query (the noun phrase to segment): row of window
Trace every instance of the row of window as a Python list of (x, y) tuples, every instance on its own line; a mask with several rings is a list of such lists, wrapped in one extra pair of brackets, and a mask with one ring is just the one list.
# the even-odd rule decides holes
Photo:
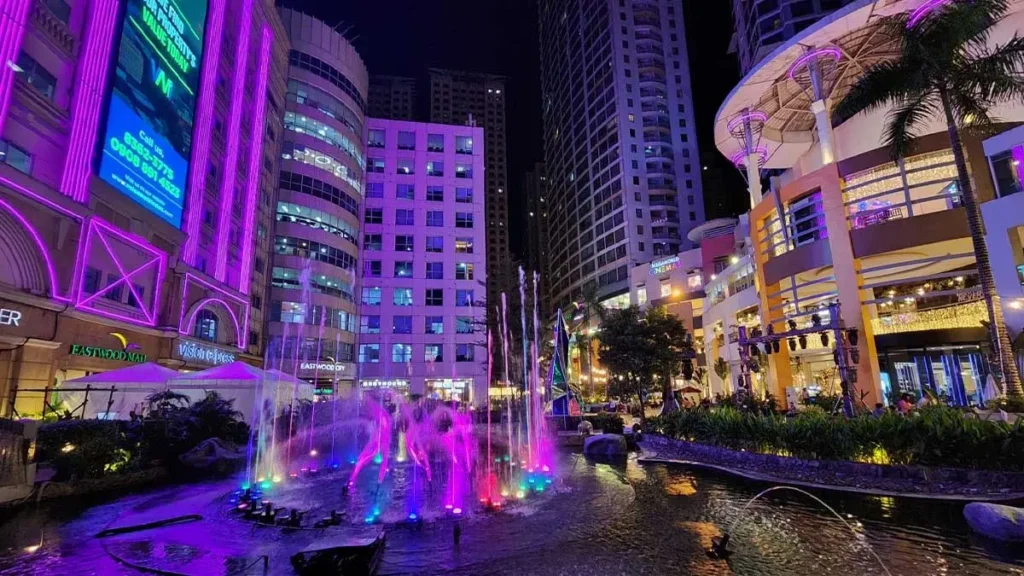
[(365, 115), (366, 109), (366, 103), (356, 87), (344, 74), (329, 64), (315, 57), (296, 50), (291, 50), (289, 54), (289, 65), (304, 70), (311, 72), (329, 81), (353, 99), (361, 112)]
[(355, 140), (351, 139), (341, 132), (337, 130), (332, 126), (310, 117), (286, 110), (284, 120), (285, 129), (306, 135), (336, 147), (354, 159), (360, 168), (365, 168), (366, 164), (362, 153)]
[[(425, 262), (424, 278), (430, 280), (444, 280), (444, 262)], [(393, 278), (414, 278), (413, 261), (395, 261), (394, 266)], [(474, 280), (474, 267), (472, 263), (459, 262), (455, 264), (455, 280)], [(363, 268), (363, 277), (382, 277), (382, 262), (378, 260), (365, 260)]]
[(268, 350), (280, 350), (280, 355), (267, 360), (272, 363), (284, 359), (296, 359), (300, 361), (307, 361), (330, 360), (336, 362), (352, 362), (354, 358), (354, 345), (350, 343), (312, 337), (293, 337), (284, 338), (275, 336)]
[[(401, 183), (396, 185), (395, 194), (395, 199), (408, 200), (415, 200), (417, 196), (414, 184), (408, 183)], [(428, 185), (426, 188), (426, 200), (432, 202), (443, 202), (445, 198), (444, 187), (437, 185)], [(384, 198), (384, 182), (367, 182), (366, 187), (365, 196), (368, 198)], [(455, 201), (458, 203), (473, 203), (473, 192), (472, 188), (455, 187)]]
[[(416, 150), (416, 133), (411, 131), (398, 131), (397, 136), (397, 149), (402, 150)], [(368, 147), (377, 148), (383, 148), (386, 146), (385, 129), (369, 129), (368, 134)], [(473, 140), (471, 136), (455, 136), (455, 150), (457, 154), (473, 154)], [(428, 134), (426, 144), (428, 152), (444, 152), (444, 134)]]
[(343, 123), (358, 135), (363, 133), (363, 125), (360, 117), (341, 101), (333, 96), (313, 86), (298, 80), (288, 79), (286, 99), (315, 108), (326, 115)]
[[(396, 161), (395, 173), (401, 175), (411, 175), (416, 173), (415, 164), (415, 159), (411, 158), (398, 158)], [(369, 157), (367, 160), (367, 172), (374, 173), (385, 173), (385, 162), (383, 158), (377, 157)], [(443, 162), (439, 161), (427, 161), (425, 168), (427, 176), (444, 176), (444, 171)], [(456, 163), (455, 168), (455, 178), (466, 179), (473, 177), (473, 169), (472, 164)]]
[[(411, 344), (396, 343), (391, 345), (391, 362), (396, 363), (409, 363), (413, 361)], [(381, 344), (360, 344), (359, 349), (359, 363), (379, 363)], [(455, 362), (473, 362), (475, 358), (475, 344), (459, 343), (455, 345)], [(425, 344), (423, 361), (429, 363), (443, 361), (443, 344)]]
[(338, 278), (321, 274), (313, 274), (306, 271), (285, 267), (274, 266), (272, 270), (272, 286), (279, 288), (299, 290), (309, 289), (315, 292), (344, 299), (350, 301), (354, 300), (352, 284)]
[[(413, 288), (398, 287), (392, 289), (392, 303), (396, 306), (414, 306)], [(381, 305), (383, 288), (379, 287), (362, 287), (361, 304), (368, 306), (377, 306)], [(423, 306), (444, 306), (444, 288), (426, 288), (424, 292)], [(475, 304), (474, 289), (456, 289), (455, 294), (455, 306), (460, 307), (470, 307)]]
[[(363, 247), (367, 251), (383, 251), (383, 235), (379, 233), (365, 233)], [(395, 252), (414, 252), (414, 235), (395, 235)], [(444, 236), (426, 236), (425, 241), (425, 252), (430, 253), (444, 253)], [(455, 254), (473, 254), (473, 238), (455, 238)]]
[(336, 266), (345, 270), (355, 270), (357, 263), (357, 258), (340, 249), (314, 241), (278, 235), (275, 239), (275, 253), (285, 255), (296, 256), (322, 262)]
[[(363, 315), (360, 319), (360, 332), (366, 334), (381, 334), (381, 317), (377, 315)], [(444, 316), (425, 316), (423, 334), (430, 335), (444, 335)], [(392, 322), (392, 333), (399, 334), (413, 334), (413, 316), (394, 316)], [(472, 317), (456, 316), (455, 321), (455, 329), (457, 334), (471, 334), (475, 332), (475, 321)]]
[(278, 202), (276, 216), (276, 221), (294, 223), (317, 229), (335, 235), (355, 244), (359, 242), (351, 225), (343, 219), (327, 212), (286, 202)]
[(343, 190), (321, 180), (300, 174), (282, 170), (279, 179), (279, 187), (282, 189), (307, 194), (331, 202), (358, 217), (359, 213), (359, 202)]
[(293, 160), (328, 172), (345, 182), (358, 192), (362, 187), (362, 176), (358, 171), (343, 164), (333, 157), (303, 144), (284, 141), (281, 148), (281, 157), (285, 160)]
[(280, 301), (271, 301), (270, 320), (275, 322), (305, 324), (333, 328), (350, 332), (355, 332), (355, 316), (346, 311), (318, 305), (309, 305), (300, 302)]
[[(395, 210), (394, 224), (398, 226), (415, 226), (415, 210), (399, 208)], [(364, 223), (369, 224), (384, 224), (383, 208), (373, 208), (367, 207), (364, 212)], [(473, 212), (455, 212), (455, 227), (465, 229), (474, 228)], [(440, 210), (426, 212), (426, 227), (444, 227), (444, 212)]]

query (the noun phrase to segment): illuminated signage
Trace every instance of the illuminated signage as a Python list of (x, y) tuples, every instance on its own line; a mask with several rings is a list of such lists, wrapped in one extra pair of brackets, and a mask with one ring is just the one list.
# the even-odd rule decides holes
[(361, 387), (365, 389), (372, 389), (395, 388), (407, 389), (410, 383), (406, 380), (365, 380), (361, 382)]
[(70, 348), (70, 354), (76, 356), (114, 360), (135, 363), (143, 363), (147, 361), (147, 357), (144, 353), (122, 349), (115, 349), (89, 346), (85, 346), (78, 344), (72, 344)]
[(178, 355), (182, 360), (189, 361), (195, 361), (213, 365), (219, 365), (228, 364), (236, 360), (236, 355), (212, 346), (187, 340), (179, 340), (177, 349)]
[(20, 327), (20, 323), (22, 316), (22, 312), (12, 309), (0, 308), (0, 326), (9, 326)]
[(322, 383), (317, 385), (314, 389), (314, 395), (319, 396), (328, 396), (334, 394), (334, 387), (332, 383)]
[(307, 362), (302, 362), (300, 365), (300, 370), (307, 371), (334, 372), (341, 372), (345, 371), (345, 367), (343, 364), (331, 363)]
[(677, 268), (680, 267), (680, 260), (678, 256), (674, 256), (669, 258), (652, 262), (650, 268), (650, 275), (659, 275)]
[(451, 390), (464, 390), (471, 385), (472, 381), (460, 379), (456, 380), (450, 379), (445, 379), (441, 380), (426, 380), (426, 386), (432, 389)]
[(107, 111), (107, 123), (99, 169), (100, 178), (175, 227), (181, 227), (197, 91), (208, 0), (127, 0), (112, 90)]

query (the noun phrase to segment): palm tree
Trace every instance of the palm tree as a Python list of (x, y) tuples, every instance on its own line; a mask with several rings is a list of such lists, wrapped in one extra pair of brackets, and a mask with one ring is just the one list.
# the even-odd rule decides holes
[(954, 2), (938, 9), (911, 27), (907, 13), (887, 18), (885, 24), (899, 45), (899, 55), (894, 59), (880, 63), (867, 70), (834, 109), (838, 118), (848, 118), (861, 111), (891, 106), (884, 137), (894, 159), (903, 158), (909, 151), (920, 125), (939, 113), (944, 116), (958, 174), (958, 187), (966, 212), (983, 292), (991, 321), (988, 326), (990, 344), (998, 355), (1005, 388), (1009, 396), (1024, 396), (994, 281), (984, 236), (984, 227), (967, 169), (961, 136), (961, 130), (984, 131), (993, 127), (994, 121), (989, 112), (997, 102), (1024, 98), (1024, 40), (1015, 36), (1004, 44), (989, 48), (988, 40), (993, 28), (1004, 16), (1008, 8), (1008, 0), (973, 0)]
[(585, 349), (587, 361), (587, 377), (590, 384), (590, 391), (592, 396), (594, 389), (594, 383), (592, 371), (593, 359), (593, 351), (591, 330), (593, 330), (592, 321), (596, 319), (598, 323), (603, 322), (607, 316), (607, 312), (598, 295), (596, 285), (590, 283), (583, 291), (579, 300), (570, 304), (567, 310), (563, 311), (564, 315), (570, 319), (574, 318), (577, 310), (582, 311), (582, 320), (580, 324), (581, 328), (577, 334), (577, 346)]

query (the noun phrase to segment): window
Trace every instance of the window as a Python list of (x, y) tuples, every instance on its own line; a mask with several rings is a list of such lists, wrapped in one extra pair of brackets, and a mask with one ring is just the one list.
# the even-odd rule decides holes
[(401, 150), (415, 150), (415, 133), (410, 131), (398, 131), (397, 147)]
[(406, 363), (411, 362), (412, 352), (412, 346), (409, 344), (392, 344), (392, 362), (397, 363)]
[(378, 278), (381, 277), (382, 271), (382, 262), (378, 260), (371, 261), (364, 261), (364, 266), (363, 273), (364, 277)]
[(455, 143), (456, 141), (456, 154), (472, 154), (473, 150), (473, 142), (472, 137), (468, 136), (456, 136)]
[(396, 306), (413, 306), (413, 299), (412, 288), (395, 288), (393, 292), (393, 304)]
[(425, 301), (427, 306), (443, 306), (443, 289), (425, 289)]
[(412, 316), (393, 316), (393, 334), (412, 334)]
[(473, 174), (472, 165), (469, 164), (457, 163), (455, 168), (456, 172), (456, 178), (471, 178)]
[(438, 177), (443, 176), (444, 173), (443, 162), (435, 160), (427, 161), (427, 166), (426, 168), (428, 176), (434, 176)]
[[(357, 242), (353, 226), (343, 219), (333, 213), (305, 207), (286, 202), (277, 202), (276, 221), (295, 223), (312, 228), (321, 230), (345, 239), (354, 244)], [(207, 209), (204, 215), (204, 220), (212, 225), (213, 217), (212, 211)], [(257, 230), (260, 238), (266, 237), (266, 229), (261, 226)]]
[(473, 253), (473, 238), (456, 238), (456, 253), (471, 254)]
[(21, 52), (18, 57), (17, 66), (22, 69), (26, 82), (42, 95), (48, 99), (52, 99), (57, 80), (55, 76), (39, 63), (25, 52)]
[(424, 352), (424, 361), (428, 363), (443, 361), (443, 345), (439, 344), (426, 344)]
[(122, 300), (124, 284), (121, 281), (121, 277), (110, 273), (107, 277), (106, 287), (107, 288), (102, 297), (108, 300), (120, 303)]
[(97, 269), (91, 267), (87, 267), (83, 281), (82, 291), (88, 294), (94, 294), (99, 291), (99, 287), (101, 276), (101, 272)]
[(661, 281), (660, 286), (660, 298), (665, 298), (671, 296), (672, 290), (670, 281), (664, 280), (666, 281)]
[(647, 302), (647, 290), (646, 286), (642, 286), (637, 288), (637, 304), (640, 306), (645, 306)]
[(364, 250), (371, 251), (378, 251), (382, 250), (382, 234), (364, 234)]
[(461, 317), (456, 317), (456, 332), (459, 334), (470, 334), (474, 333), (474, 325), (472, 317), (463, 317), (459, 316)]
[(428, 186), (426, 194), (426, 200), (433, 202), (443, 202), (444, 198), (443, 187), (439, 186)]
[(289, 54), (289, 65), (311, 72), (329, 81), (351, 97), (361, 112), (366, 113), (366, 103), (354, 84), (341, 72), (329, 64), (315, 57), (297, 50), (291, 50)]
[(381, 287), (363, 287), (362, 289), (361, 302), (363, 305), (374, 306), (379, 306), (381, 303)]
[(473, 344), (465, 343), (456, 344), (456, 362), (470, 362), (474, 361), (474, 350), (475, 346)]
[(426, 252), (431, 253), (442, 253), (444, 244), (442, 236), (426, 236)]
[(466, 212), (456, 212), (456, 228), (473, 228), (473, 214)]
[(292, 256), (319, 261), (347, 270), (356, 270), (357, 258), (345, 251), (326, 244), (294, 237), (276, 236), (274, 248), (276, 254)]
[(367, 160), (367, 167), (366, 171), (369, 173), (379, 173), (383, 174), (385, 171), (385, 167), (384, 158), (370, 157)]
[(370, 129), (368, 133), (368, 141), (367, 146), (373, 148), (381, 148), (385, 147), (385, 131), (382, 129)]
[(443, 211), (428, 211), (426, 221), (428, 227), (444, 227)]
[(63, 0), (45, 0), (44, 3), (53, 15), (66, 24), (70, 21), (69, 20), (71, 9), (67, 2)]
[(360, 318), (360, 332), (366, 334), (380, 334), (380, 316), (376, 315), (365, 315)]
[(414, 226), (414, 209), (396, 209), (395, 216), (395, 224), (401, 226)]
[(431, 334), (438, 335), (443, 334), (443, 316), (427, 316), (425, 319), (425, 334)]
[(408, 158), (398, 158), (396, 165), (396, 174), (404, 175), (408, 175), (415, 174), (415, 163), (414, 159)]
[(364, 222), (367, 224), (383, 224), (383, 208), (366, 208), (364, 212)]
[(431, 152), (444, 152), (444, 138), (442, 134), (428, 134), (427, 139), (427, 150)]
[(365, 190), (365, 196), (368, 198), (384, 198), (384, 182), (367, 182)]
[(412, 252), (414, 249), (414, 241), (412, 235), (399, 235), (395, 237), (395, 251), (402, 252)]
[(456, 188), (456, 202), (461, 203), (473, 203), (473, 192), (471, 188)]
[(473, 263), (456, 263), (455, 274), (457, 280), (473, 280)]
[(435, 280), (439, 280), (443, 279), (443, 262), (426, 262), (426, 279)]
[(217, 329), (218, 320), (216, 315), (210, 310), (203, 309), (197, 313), (194, 327), (193, 336), (198, 339), (213, 342), (217, 342)]
[(396, 188), (396, 198), (406, 200), (415, 200), (415, 189), (414, 185), (410, 184), (398, 184)]
[(399, 278), (411, 278), (413, 275), (413, 265), (412, 261), (396, 261), (394, 264), (394, 277)]
[(380, 349), (379, 344), (361, 344), (359, 348), (358, 362), (363, 363), (379, 363)]
[(0, 162), (3, 162), (20, 171), (26, 174), (31, 174), (32, 164), (32, 156), (24, 150), (4, 140), (0, 140)]
[(456, 306), (461, 307), (465, 307), (472, 306), (474, 301), (474, 294), (473, 290), (458, 289), (460, 290), (456, 290)]

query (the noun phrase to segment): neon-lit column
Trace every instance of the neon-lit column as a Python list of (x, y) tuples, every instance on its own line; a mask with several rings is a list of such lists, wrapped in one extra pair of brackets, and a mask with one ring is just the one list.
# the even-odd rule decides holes
[(216, 83), (222, 40), (225, 0), (212, 0), (210, 4), (209, 22), (207, 28), (204, 49), (204, 57), (194, 132), (191, 163), (192, 168), (188, 186), (185, 222), (187, 237), (184, 249), (184, 259), (190, 266), (195, 266), (202, 220), (202, 209), (205, 187), (215, 100), (216, 100)]
[(20, 51), (31, 0), (0, 0), (0, 136), (2, 136), (16, 73), (13, 65), (17, 58)]
[(78, 202), (85, 202), (88, 197), (88, 185), (100, 114), (107, 78), (118, 9), (118, 0), (95, 0), (91, 10), (72, 107), (71, 118), (72, 125), (66, 160), (60, 186), (60, 192)]
[(240, 28), (236, 39), (237, 43), (236, 55), (232, 63), (234, 67), (229, 117), (227, 128), (227, 143), (224, 160), (220, 193), (220, 207), (217, 231), (215, 277), (223, 283), (226, 277), (228, 253), (230, 249), (230, 233), (234, 202), (234, 193), (237, 180), (237, 172), (245, 80), (248, 67), (249, 46), (251, 27), (252, 0), (243, 0), (239, 21)]
[(762, 188), (760, 176), (760, 161), (753, 138), (753, 134), (750, 114), (746, 114), (744, 118), (744, 123), (743, 127), (744, 135), (744, 141), (746, 153), (746, 167), (748, 183), (748, 187), (752, 208), (758, 205), (762, 198)]
[(815, 119), (821, 157), (823, 166), (835, 162), (834, 137), (833, 129), (829, 112), (829, 107), (822, 80), (821, 70), (817, 57), (813, 57), (808, 63), (808, 69), (810, 76), (812, 92), (814, 99), (810, 107)]
[(242, 240), (242, 251), (239, 292), (249, 294), (253, 253), (256, 241), (254, 230), (258, 199), (260, 192), (260, 172), (265, 124), (266, 87), (267, 87), (273, 35), (269, 27), (265, 26), (263, 30), (258, 63), (259, 67), (253, 105), (253, 125), (251, 131), (248, 170), (243, 217), (244, 221)]

